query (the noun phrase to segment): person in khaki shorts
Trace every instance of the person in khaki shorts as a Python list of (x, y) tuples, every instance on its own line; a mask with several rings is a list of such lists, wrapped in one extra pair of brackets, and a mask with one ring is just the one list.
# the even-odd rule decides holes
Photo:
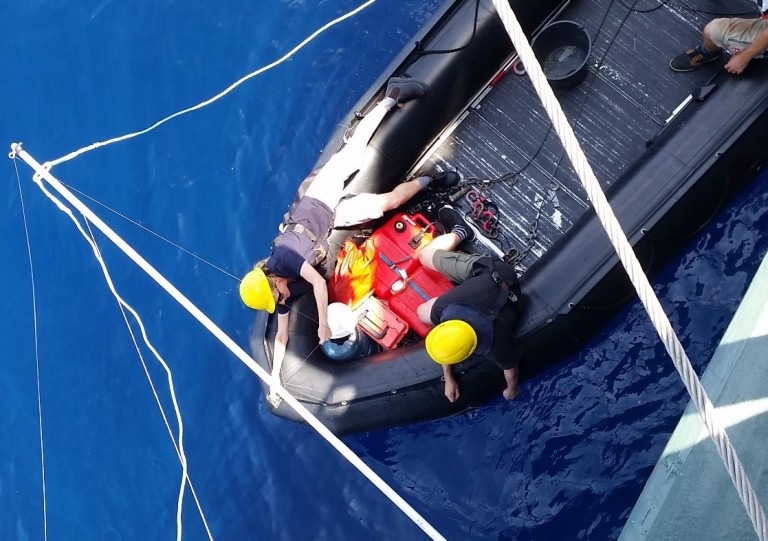
[[(354, 132), (341, 148), (324, 164), (311, 172), (312, 182), (297, 204), (291, 211), (278, 236), (274, 241), (270, 255), (258, 262), (242, 279), (239, 290), (243, 304), (255, 310), (265, 310), (270, 313), (277, 312), (277, 330), (274, 344), (272, 375), (278, 379), (289, 338), (289, 318), (292, 306), (297, 297), (312, 291), (315, 298), (318, 315), (318, 340), (321, 345), (329, 340), (331, 333), (327, 318), (328, 294), (325, 278), (316, 267), (322, 263), (329, 251), (328, 236), (332, 227), (345, 227), (380, 218), (383, 213), (398, 207), (429, 186), (431, 190), (440, 191), (448, 190), (459, 183), (460, 175), (454, 171), (426, 173), (402, 183), (387, 193), (344, 194), (346, 181), (359, 170), (366, 158), (369, 141), (389, 113), (406, 102), (420, 98), (427, 94), (428, 88), (425, 83), (406, 77), (393, 77), (388, 82), (384, 97), (356, 126)], [(267, 398), (274, 404), (280, 399), (271, 389)]]
[(723, 68), (733, 74), (741, 74), (753, 58), (763, 58), (768, 45), (768, 0), (759, 0), (761, 17), (749, 19), (741, 18), (722, 18), (714, 19), (706, 25), (703, 31), (703, 43), (673, 58), (670, 63), (670, 69), (679, 72), (684, 72), (693, 70), (718, 59), (724, 50), (731, 56)]

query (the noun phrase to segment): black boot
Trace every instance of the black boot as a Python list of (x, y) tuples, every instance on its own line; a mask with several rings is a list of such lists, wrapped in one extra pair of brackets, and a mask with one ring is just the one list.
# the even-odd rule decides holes
[(430, 176), (432, 179), (428, 187), (435, 191), (447, 191), (457, 186), (461, 179), (460, 175), (454, 171), (443, 171), (445, 172), (433, 173), (426, 173), (426, 176)]
[(428, 90), (428, 86), (424, 83), (413, 79), (393, 77), (389, 80), (386, 91), (386, 96), (395, 100), (399, 105), (408, 101), (425, 95)]
[(462, 230), (463, 237), (463, 241), (470, 242), (475, 239), (475, 229), (462, 215), (458, 210), (448, 205), (447, 205), (438, 210), (438, 219), (447, 232), (454, 232), (458, 233), (457, 229)]

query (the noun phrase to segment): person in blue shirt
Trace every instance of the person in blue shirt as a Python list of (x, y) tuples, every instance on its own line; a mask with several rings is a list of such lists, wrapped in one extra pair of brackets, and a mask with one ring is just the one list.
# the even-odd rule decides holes
[[(458, 184), (459, 176), (453, 172), (440, 175), (424, 175), (403, 183), (390, 192), (379, 194), (363, 193), (344, 198), (344, 184), (360, 167), (369, 141), (380, 124), (391, 110), (407, 102), (425, 95), (428, 89), (424, 83), (408, 78), (391, 78), (388, 83), (384, 98), (357, 125), (353, 134), (343, 147), (324, 164), (310, 173), (311, 181), (308, 188), (291, 213), (280, 235), (275, 240), (271, 254), (244, 277), (240, 286), (241, 298), (246, 305), (254, 309), (279, 313), (272, 368), (273, 377), (279, 375), (288, 340), (289, 299), (293, 299), (311, 289), (316, 299), (318, 315), (318, 338), (321, 345), (329, 339), (330, 333), (327, 318), (328, 295), (326, 281), (315, 267), (323, 262), (328, 251), (327, 237), (333, 226), (342, 227), (361, 223), (381, 217), (383, 213), (398, 207), (428, 185), (440, 185), (445, 188)], [(274, 402), (277, 396), (270, 391), (269, 398)]]

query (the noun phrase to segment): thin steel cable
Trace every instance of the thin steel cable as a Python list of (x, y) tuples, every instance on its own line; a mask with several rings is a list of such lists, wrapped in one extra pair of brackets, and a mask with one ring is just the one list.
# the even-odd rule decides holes
[(213, 263), (154, 231), (113, 208), (85, 193), (67, 184), (62, 182), (66, 187), (116, 215), (134, 225), (140, 228), (177, 249), (189, 255), (195, 259), (232, 278), (239, 282), (241, 279), (228, 271)]
[[(132, 313), (136, 319), (142, 332), (145, 342), (161, 364), (166, 372), (169, 380), (169, 390), (177, 419), (179, 433), (177, 450), (182, 468), (182, 480), (177, 501), (177, 541), (181, 541), (182, 536), (181, 521), (183, 506), (183, 497), (184, 489), (188, 476), (187, 462), (183, 446), (183, 424), (170, 369), (163, 359), (149, 341), (144, 329), (143, 323), (135, 311), (117, 292), (106, 265), (94, 240), (88, 236), (79, 220), (74, 216), (73, 212), (56, 197), (48, 191), (42, 181), (42, 176), (37, 174), (32, 178), (44, 194), (65, 214), (71, 219), (80, 233), (89, 244), (101, 268), (108, 286), (120, 305), (124, 307)], [(204, 523), (205, 518), (202, 514)]]
[(26, 242), (29, 268), (30, 272), (33, 320), (34, 350), (36, 375), (37, 406), (38, 412), (39, 439), (41, 468), (41, 484), (43, 505), (42, 506), (43, 518), (44, 540), (48, 540), (46, 475), (45, 468), (44, 439), (41, 396), (38, 325), (34, 269), (31, 251), (31, 246), (28, 225), (20, 177), (16, 160), (13, 160), (16, 175), (18, 188)]

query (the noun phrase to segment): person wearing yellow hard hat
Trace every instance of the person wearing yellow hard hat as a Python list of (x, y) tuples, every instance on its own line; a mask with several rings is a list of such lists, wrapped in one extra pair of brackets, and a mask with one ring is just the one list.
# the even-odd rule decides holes
[(440, 209), (437, 216), (448, 232), (434, 239), (419, 252), (419, 260), (423, 266), (439, 272), (458, 285), (440, 296), (429, 300), (417, 308), (418, 319), (427, 324), (436, 325), (428, 334), (425, 341), (426, 350), (431, 359), (442, 365), (445, 384), (445, 395), (452, 403), (460, 398), (459, 386), (453, 374), (452, 365), (473, 356), (489, 359), (502, 369), (506, 385), (502, 395), (509, 401), (519, 395), (518, 376), (519, 351), (516, 338), (516, 328), (521, 315), (521, 300), (519, 282), (514, 266), (493, 257), (454, 251), (460, 243), (474, 240), (476, 230), (455, 208), (447, 206)]
[(270, 313), (275, 312), (276, 300), (273, 291), (276, 286), (268, 279), (262, 268), (257, 267), (245, 275), (240, 284), (240, 292), (241, 298), (246, 306), (258, 310), (265, 310)]
[(476, 352), (478, 341), (477, 333), (471, 324), (462, 319), (449, 319), (439, 324), (429, 332), (425, 340), (426, 351), (432, 360), (444, 366), (455, 364), (464, 360)]
[[(278, 313), (278, 320), (273, 359), (273, 377), (279, 375), (288, 340), (288, 317), (293, 300), (310, 289), (314, 292), (318, 315), (318, 338), (321, 345), (329, 339), (330, 333), (327, 318), (328, 291), (325, 280), (315, 267), (324, 261), (329, 248), (327, 239), (332, 226), (350, 226), (381, 217), (383, 213), (401, 205), (427, 186), (447, 189), (459, 183), (459, 176), (455, 172), (421, 176), (398, 185), (393, 191), (382, 194), (360, 194), (344, 198), (344, 184), (362, 165), (368, 143), (387, 113), (407, 102), (427, 95), (428, 88), (424, 83), (408, 78), (392, 78), (388, 82), (384, 98), (356, 124), (353, 134), (340, 150), (321, 166), (312, 171), (305, 181), (308, 186), (303, 195), (289, 212), (268, 258), (259, 262), (243, 279), (240, 288), (241, 298), (246, 305), (255, 309)], [(271, 390), (269, 396), (274, 402), (275, 396)]]

